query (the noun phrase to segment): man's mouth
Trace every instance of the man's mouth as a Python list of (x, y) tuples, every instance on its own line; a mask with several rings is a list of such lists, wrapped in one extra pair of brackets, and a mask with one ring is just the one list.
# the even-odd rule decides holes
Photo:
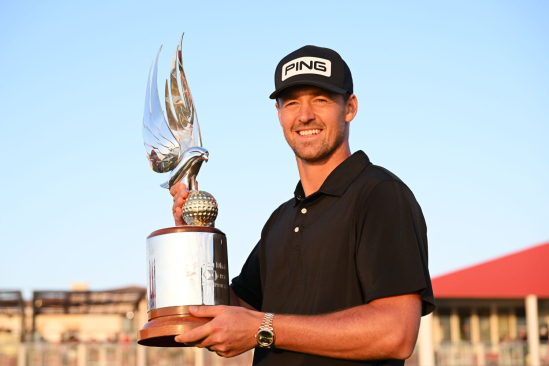
[(297, 131), (297, 132), (300, 136), (304, 136), (304, 137), (308, 136), (312, 136), (317, 134), (321, 132), (321, 130), (319, 129), (311, 129), (309, 130), (305, 130)]

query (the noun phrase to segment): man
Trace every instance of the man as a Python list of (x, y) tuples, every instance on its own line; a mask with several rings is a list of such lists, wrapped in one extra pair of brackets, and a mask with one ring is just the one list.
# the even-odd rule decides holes
[[(354, 94), (351, 72), (341, 57), (333, 50), (311, 46), (306, 46), (291, 53), (280, 61), (275, 72), (275, 91), (270, 97), (276, 100), (276, 107), (285, 138), (295, 154), (300, 177), (294, 196), (275, 211), (266, 223), (259, 241), (231, 286), (231, 306), (211, 306), (191, 307), (191, 314), (201, 317), (213, 317), (212, 322), (176, 337), (176, 341), (207, 348), (224, 357), (231, 357), (255, 347), (254, 365), (344, 365), (360, 363), (371, 365), (401, 365), (414, 349), (421, 316), (434, 310), (434, 302), (427, 264), (427, 246), (426, 227), (421, 210), (412, 193), (395, 175), (380, 167), (372, 165), (362, 150), (351, 155), (349, 144), (349, 124), (357, 113), (358, 102)], [(173, 213), (177, 225), (182, 225), (181, 208), (188, 194), (183, 184), (171, 189), (174, 200)]]

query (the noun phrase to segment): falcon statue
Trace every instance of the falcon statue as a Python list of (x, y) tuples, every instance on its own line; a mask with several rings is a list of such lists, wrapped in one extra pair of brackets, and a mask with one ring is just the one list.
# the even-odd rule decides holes
[[(208, 160), (209, 153), (202, 145), (200, 130), (195, 108), (182, 64), (182, 35), (180, 44), (177, 48), (172, 61), (169, 86), (166, 79), (165, 92), (166, 120), (160, 101), (157, 83), (157, 77), (158, 61), (162, 47), (160, 47), (156, 60), (150, 71), (147, 84), (142, 131), (143, 131), (144, 144), (151, 167), (155, 172), (162, 173), (171, 172), (169, 179), (160, 186), (169, 189), (174, 185), (180, 182), (184, 183), (190, 191), (196, 190), (196, 177), (203, 162)], [(177, 71), (178, 69), (181, 85), (181, 94), (178, 83)], [(154, 83), (154, 87), (151, 87), (151, 79)]]

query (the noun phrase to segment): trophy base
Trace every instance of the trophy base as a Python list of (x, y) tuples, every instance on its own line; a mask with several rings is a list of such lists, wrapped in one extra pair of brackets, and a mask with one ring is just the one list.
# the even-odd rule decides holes
[(138, 331), (137, 339), (137, 343), (144, 346), (155, 347), (187, 347), (187, 345), (175, 341), (175, 336), (185, 333), (197, 327), (205, 324), (211, 320), (211, 318), (198, 318), (189, 314), (188, 310), (188, 306), (176, 306), (153, 310), (149, 312), (149, 320), (144, 326), (142, 330)]

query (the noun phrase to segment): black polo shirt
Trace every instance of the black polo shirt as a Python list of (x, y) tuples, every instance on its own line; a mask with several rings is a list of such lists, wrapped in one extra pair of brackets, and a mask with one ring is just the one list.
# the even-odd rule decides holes
[[(395, 175), (383, 168), (371, 164), (365, 153), (358, 151), (342, 163), (330, 174), (317, 192), (306, 197), (300, 182), (297, 186), (294, 197), (275, 210), (263, 228), (260, 240), (245, 263), (239, 276), (234, 278), (231, 285), (237, 296), (259, 310), (279, 314), (311, 315), (328, 313), (364, 304), (378, 298), (420, 292), (423, 303), (422, 315), (430, 314), (435, 308), (428, 267), (426, 224), (420, 207), (410, 189)], [(340, 360), (276, 349), (255, 348), (254, 365), (349, 365), (353, 364), (382, 365), (403, 365), (404, 361), (395, 360), (375, 361), (358, 361)]]

